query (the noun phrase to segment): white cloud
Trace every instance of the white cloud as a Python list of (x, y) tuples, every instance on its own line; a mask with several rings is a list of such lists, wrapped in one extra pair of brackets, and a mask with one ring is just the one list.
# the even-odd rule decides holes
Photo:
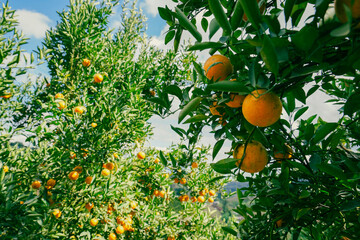
[(144, 0), (144, 1), (140, 3), (140, 7), (144, 9), (147, 13), (154, 17), (158, 14), (158, 7), (163, 7), (167, 6), (171, 9), (175, 9), (173, 8), (177, 5), (171, 0)]
[(34, 37), (39, 39), (45, 37), (45, 32), (50, 28), (49, 24), (52, 20), (46, 16), (40, 13), (26, 10), (22, 9), (23, 10), (17, 10), (16, 13), (19, 22), (19, 26), (18, 27), (23, 33), (29, 37)]

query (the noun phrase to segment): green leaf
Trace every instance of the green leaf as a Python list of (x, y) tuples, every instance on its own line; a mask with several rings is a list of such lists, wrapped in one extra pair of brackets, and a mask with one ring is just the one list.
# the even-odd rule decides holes
[(201, 23), (201, 25), (204, 31), (206, 32), (209, 24), (207, 19), (206, 18), (202, 18)]
[(298, 220), (310, 211), (310, 208), (305, 208), (301, 209), (297, 212), (296, 216), (295, 220), (296, 218), (296, 222)]
[(201, 50), (199, 51), (211, 48), (217, 48), (215, 49), (222, 48), (226, 47), (227, 46), (222, 43), (218, 42), (198, 42), (200, 43), (196, 43), (193, 45), (189, 46), (188, 50), (190, 51)]
[(350, 116), (350, 117), (356, 112), (360, 110), (360, 93), (353, 93), (347, 100), (347, 101), (344, 106), (344, 114)]
[(190, 32), (195, 38), (197, 41), (201, 42), (202, 40), (202, 35), (198, 32), (197, 28), (193, 25), (181, 10), (177, 7), (175, 7), (176, 16), (179, 21), (180, 25)]
[(247, 16), (247, 17), (252, 24), (252, 25), (257, 31), (260, 27), (261, 19), (261, 15), (259, 7), (257, 1), (251, 0), (240, 0), (240, 2), (244, 11)]
[(162, 151), (160, 151), (159, 154), (160, 159), (163, 165), (166, 166), (167, 166), (167, 160)]
[(292, 11), (295, 4), (296, 0), (286, 0), (284, 8), (285, 20), (286, 23), (288, 21), (290, 16), (291, 16)]
[(178, 122), (179, 123), (192, 111), (196, 109), (202, 100), (204, 98), (200, 97), (195, 97), (197, 98), (192, 99), (181, 111), (179, 115)]
[(235, 163), (239, 160), (238, 159), (228, 158), (227, 159), (219, 160), (218, 162), (209, 164), (211, 165), (211, 166), (216, 172), (224, 174), (232, 173), (231, 170), (235, 168), (237, 168), (236, 167)]
[(173, 31), (170, 31), (166, 34), (165, 39), (165, 45), (169, 43), (175, 36), (175, 30), (171, 30)]
[(305, 113), (309, 108), (307, 105), (306, 107), (304, 107), (298, 110), (295, 115), (294, 117), (294, 121), (295, 121)]
[(313, 141), (315, 144), (321, 141), (322, 140), (329, 134), (337, 128), (338, 124), (336, 123), (325, 123), (317, 129), (314, 136)]
[(234, 10), (231, 17), (230, 21), (233, 32), (234, 31), (238, 28), (242, 20), (242, 19), (244, 12), (242, 8), (242, 6), (239, 0), (238, 0), (235, 5)]
[(208, 183), (209, 184), (214, 183), (212, 182), (217, 182), (219, 180), (228, 177), (226, 176), (217, 176), (219, 177), (215, 177), (209, 180)]
[(171, 153), (169, 154), (173, 167), (176, 167), (177, 163), (176, 160), (172, 154)]
[(209, 6), (210, 9), (214, 16), (217, 21), (217, 23), (221, 26), (224, 31), (224, 32), (226, 35), (230, 35), (231, 33), (232, 32), (230, 23), (219, 0), (208, 0)]
[(337, 166), (324, 163), (321, 163), (318, 167), (319, 170), (324, 172), (337, 178), (344, 180), (346, 179), (346, 175), (341, 168), (337, 167)]
[(291, 39), (295, 46), (299, 49), (303, 51), (309, 51), (313, 45), (316, 41), (319, 35), (318, 32), (318, 30), (312, 26), (308, 25), (307, 25), (304, 27), (298, 32), (291, 37)]
[(289, 163), (292, 167), (300, 169), (298, 170), (306, 174), (311, 176), (312, 174), (304, 165), (298, 162), (292, 161), (287, 161), (287, 163)]
[(222, 147), (224, 143), (225, 139), (220, 139), (222, 140), (217, 141), (214, 146), (212, 156), (213, 160), (214, 159)]
[(360, 200), (350, 200), (352, 201), (348, 201), (342, 204), (341, 207), (341, 211), (349, 211), (354, 209), (360, 207)]
[(318, 165), (321, 164), (321, 159), (320, 155), (319, 155), (315, 153), (315, 154), (312, 155), (309, 160), (309, 164), (311, 168), (313, 171), (317, 171), (318, 169)]
[(260, 52), (262, 58), (265, 63), (265, 66), (272, 72), (276, 75), (277, 75), (279, 70), (279, 66), (276, 52), (275, 48), (270, 38), (266, 35), (265, 35), (263, 43), (263, 46)]
[(215, 18), (213, 18), (210, 23), (209, 32), (209, 39), (211, 39), (220, 28), (220, 26)]
[(158, 7), (158, 10), (160, 17), (166, 21), (170, 21), (171, 22), (173, 21), (172, 17), (172, 13), (170, 9), (166, 6), (166, 8)]
[(149, 98), (148, 101), (158, 104), (167, 109), (169, 109), (170, 106), (162, 99), (158, 97), (151, 97), (153, 98)]
[(335, 37), (343, 37), (348, 35), (351, 31), (351, 21), (348, 21), (348, 22), (335, 29), (330, 32), (330, 36)]
[(222, 227), (223, 230), (228, 233), (232, 234), (233, 236), (237, 237), (237, 232), (231, 228), (229, 227)]
[(174, 51), (177, 52), (180, 42), (182, 33), (182, 29), (180, 28), (178, 29), (177, 30), (175, 35), (174, 44)]
[(180, 99), (178, 100), (183, 100), (183, 95), (181, 89), (176, 85), (170, 85), (166, 87), (165, 90), (168, 93), (174, 95)]
[(209, 117), (203, 114), (200, 114), (196, 115), (187, 119), (184, 123), (185, 124), (189, 123), (200, 122), (209, 118)]
[(220, 91), (238, 93), (244, 95), (249, 93), (249, 92), (247, 88), (244, 83), (236, 81), (222, 81), (211, 84), (210, 83), (207, 87), (207, 90)]

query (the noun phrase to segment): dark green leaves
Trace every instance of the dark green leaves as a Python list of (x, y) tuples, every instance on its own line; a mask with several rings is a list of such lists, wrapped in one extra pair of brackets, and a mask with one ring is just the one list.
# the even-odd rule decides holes
[(216, 49), (225, 47), (227, 46), (222, 43), (218, 42), (203, 42), (199, 43), (195, 43), (194, 45), (190, 46), (189, 46), (188, 50), (190, 51), (201, 50), (199, 51), (211, 48), (215, 48)]
[(219, 0), (208, 0), (209, 5), (210, 9), (214, 16), (217, 21), (217, 23), (221, 26), (224, 31), (224, 32), (226, 35), (230, 35), (231, 33), (231, 26), (221, 4)]
[(219, 161), (215, 163), (210, 164), (213, 169), (217, 172), (219, 173), (226, 174), (232, 173), (232, 169), (236, 168), (236, 167), (235, 163), (240, 160), (238, 159), (228, 158)]
[(329, 134), (337, 128), (338, 124), (336, 123), (325, 123), (319, 127), (316, 131), (314, 136), (313, 141), (315, 144), (321, 141), (322, 140)]
[(222, 81), (211, 84), (210, 83), (207, 87), (208, 90), (218, 91), (231, 92), (242, 94), (248, 94), (249, 92), (247, 88), (243, 83), (236, 81)]
[(310, 50), (313, 45), (318, 37), (319, 34), (318, 33), (317, 29), (311, 26), (307, 25), (298, 32), (291, 37), (292, 41), (297, 48), (303, 51), (306, 51)]
[(245, 13), (255, 29), (259, 29), (260, 28), (261, 18), (260, 9), (259, 9), (257, 1), (251, 0), (240, 0), (240, 2)]
[(353, 114), (354, 113), (360, 110), (360, 93), (353, 93), (348, 99), (344, 107), (344, 114), (350, 116), (350, 118)]
[(222, 147), (224, 143), (225, 139), (220, 139), (222, 140), (217, 141), (215, 145), (214, 146), (212, 156), (213, 160), (215, 158)]
[(183, 12), (177, 7), (175, 7), (175, 11), (177, 19), (179, 20), (180, 25), (190, 32), (195, 38), (196, 40), (200, 42), (202, 41), (202, 37), (200, 33), (198, 31), (194, 24), (192, 24)]
[(197, 97), (193, 99), (192, 99), (181, 111), (179, 115), (178, 122), (180, 123), (191, 111), (195, 110), (200, 103), (202, 99), (201, 97)]
[(319, 165), (318, 164), (318, 169), (328, 174), (340, 179), (344, 180), (346, 179), (346, 175), (345, 174), (342, 170), (342, 169), (334, 165), (326, 164), (327, 163), (323, 163)]
[(267, 68), (276, 75), (277, 75), (279, 71), (279, 67), (278, 60), (275, 48), (270, 38), (266, 35), (264, 36), (263, 45), (260, 53), (263, 60), (264, 61)]

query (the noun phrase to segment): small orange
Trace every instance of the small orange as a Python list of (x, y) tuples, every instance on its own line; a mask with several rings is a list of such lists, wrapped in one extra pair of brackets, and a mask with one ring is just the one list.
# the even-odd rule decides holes
[(233, 67), (230, 61), (230, 59), (225, 56), (216, 54), (207, 59), (204, 65), (205, 74), (208, 79), (211, 79), (215, 81), (221, 81), (226, 79), (233, 71)]
[(79, 173), (77, 171), (74, 171), (70, 172), (68, 176), (70, 180), (77, 180), (79, 177)]
[(158, 164), (160, 161), (157, 157), (154, 161), (155, 164)]
[(203, 203), (205, 202), (205, 197), (204, 196), (200, 196), (197, 198), (198, 202)]
[(213, 197), (209, 197), (208, 200), (210, 203), (214, 202), (214, 198)]
[(191, 167), (194, 168), (198, 168), (198, 163), (196, 162), (192, 162)]
[(75, 159), (76, 158), (76, 154), (74, 152), (70, 152), (70, 159)]
[(175, 238), (172, 234), (171, 236), (168, 236), (167, 240), (175, 240)]
[(31, 186), (32, 186), (33, 189), (39, 189), (41, 186), (41, 182), (39, 181), (34, 181)]
[(60, 93), (58, 93), (55, 95), (55, 99), (62, 98), (63, 100), (64, 96), (64, 95)]
[(196, 202), (197, 200), (198, 199), (194, 196), (190, 198), (192, 199), (191, 200), (192, 202)]
[(61, 211), (58, 209), (54, 209), (53, 214), (56, 218), (59, 218), (61, 215)]
[(0, 96), (2, 98), (7, 99), (11, 97), (13, 95), (9, 94), (5, 94), (7, 95)]
[(94, 204), (92, 203), (86, 203), (85, 207), (89, 212), (94, 206)]
[(178, 184), (180, 182), (178, 178), (175, 178), (174, 181), (175, 184)]
[(160, 190), (159, 196), (162, 198), (164, 198), (166, 193), (163, 189), (161, 192)]
[(222, 116), (226, 113), (220, 114), (220, 112), (216, 109), (219, 108), (221, 109), (222, 107), (217, 104), (217, 102), (213, 102), (213, 105), (209, 107), (211, 114), (215, 116)]
[(74, 108), (74, 112), (79, 114), (83, 114), (86, 110), (87, 109), (83, 106), (78, 106)]
[(91, 183), (93, 179), (93, 177), (92, 176), (88, 176), (88, 178), (87, 176), (85, 180), (86, 184), (91, 184)]
[(180, 184), (184, 184), (183, 185), (187, 183), (185, 182), (187, 182), (185, 178), (181, 178), (180, 183)]
[(281, 150), (283, 151), (274, 150), (274, 159), (275, 159), (279, 162), (281, 162), (281, 160), (289, 159), (292, 158), (293, 152), (292, 148), (287, 144), (285, 144), (285, 149)]
[(25, 203), (22, 201), (20, 201), (21, 206), (23, 204)]
[(156, 94), (157, 93), (153, 90), (150, 90), (150, 94), (151, 96), (155, 96)]
[(144, 159), (146, 156), (144, 152), (140, 151), (137, 155), (138, 159)]
[(81, 174), (83, 170), (82, 166), (76, 166), (73, 170), (79, 173), (80, 174)]
[(205, 190), (200, 190), (199, 193), (200, 196), (205, 196), (206, 193)]
[(103, 80), (103, 76), (102, 75), (98, 73), (99, 74), (95, 74), (94, 77), (94, 82), (97, 83), (101, 83)]
[(85, 67), (89, 67), (91, 63), (91, 61), (89, 59), (85, 58), (84, 60), (83, 58), (82, 65)]
[(184, 195), (182, 199), (184, 200), (182, 201), (186, 201), (184, 202), (189, 201), (189, 196), (188, 195)]
[(101, 173), (103, 176), (107, 176), (110, 175), (110, 170), (108, 169), (103, 169), (101, 172)]
[(120, 225), (118, 227), (117, 225), (116, 232), (118, 234), (123, 234), (125, 231), (124, 227)]
[(137, 205), (138, 205), (137, 202), (133, 201), (130, 202), (130, 206), (132, 209), (136, 209)]
[(53, 187), (55, 186), (56, 182), (57, 181), (53, 179), (49, 179), (47, 182), (47, 185)]
[(229, 100), (231, 101), (224, 103), (228, 106), (232, 108), (239, 108), (241, 107), (246, 96), (245, 95), (241, 95), (235, 94), (231, 93), (233, 94), (230, 94), (230, 99), (232, 100)]
[(58, 102), (57, 101), (58, 109), (62, 110), (66, 108), (66, 104), (65, 101), (62, 100)]
[(281, 227), (282, 226), (284, 222), (283, 219), (280, 219), (276, 221), (276, 225), (277, 227)]
[(91, 125), (93, 128), (97, 127), (97, 123), (91, 123)]
[(113, 153), (114, 158), (119, 158), (118, 154), (117, 153)]
[(215, 196), (216, 194), (215, 190), (210, 190), (209, 193), (210, 196)]
[[(242, 161), (240, 168), (242, 170), (249, 173), (254, 173), (262, 171), (265, 167), (268, 161), (268, 157), (267, 152), (264, 146), (259, 142), (255, 141), (250, 141), (247, 145), (245, 152), (245, 156)], [(244, 150), (245, 146), (243, 144), (239, 144), (235, 149), (233, 153), (233, 158), (235, 159), (239, 159), (239, 161), (235, 165), (239, 166), (241, 162), (241, 160), (244, 154)]]
[(106, 162), (105, 168), (111, 171), (111, 169), (112, 171), (115, 167), (114, 163), (108, 162), (107, 164)]
[(47, 82), (46, 87), (50, 87), (50, 85), (52, 84), (48, 83)]
[(98, 224), (98, 219), (94, 218), (90, 220), (90, 225), (94, 227)]
[(3, 170), (5, 173), (9, 171), (9, 167), (7, 166), (3, 166)]
[(160, 191), (158, 190), (154, 190), (153, 195), (157, 197), (160, 195)]
[(110, 233), (109, 236), (109, 240), (116, 240), (117, 238), (115, 233)]

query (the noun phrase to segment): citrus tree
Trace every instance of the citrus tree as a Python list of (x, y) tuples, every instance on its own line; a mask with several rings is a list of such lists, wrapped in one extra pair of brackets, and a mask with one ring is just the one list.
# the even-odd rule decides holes
[(170, 113), (171, 100), (167, 91), (175, 93), (188, 76), (188, 70), (194, 57), (190, 54), (176, 54), (172, 52), (163, 52), (149, 45), (149, 41), (144, 32), (144, 18), (140, 11), (126, 2), (122, 5), (121, 26), (116, 30), (109, 30), (109, 18), (120, 1), (114, 0), (101, 1), (75, 0), (70, 2), (69, 9), (61, 11), (58, 25), (46, 33), (43, 46), (38, 48), (37, 54), (48, 63), (50, 77), (40, 78), (22, 92), (21, 108), (13, 109), (16, 114), (11, 117), (23, 135), (27, 136), (25, 147), (5, 146), (1, 148), (2, 159), (9, 168), (2, 172), (0, 229), (2, 238), (7, 239), (198, 239), (233, 239), (219, 231), (223, 223), (206, 211), (208, 202), (213, 203), (226, 180), (214, 172), (206, 161), (208, 149), (204, 147), (196, 147), (194, 142), (173, 147), (165, 152), (143, 147), (145, 140), (151, 133), (151, 127), (147, 120), (156, 112), (165, 116)]
[[(360, 34), (359, 29), (359, 0), (313, 1), (216, 0), (200, 1), (187, 0), (179, 2), (174, 0), (177, 4), (174, 10), (159, 7), (159, 14), (170, 26), (165, 38), (168, 43), (172, 38), (176, 50), (184, 31), (191, 34), (196, 43), (188, 47), (189, 51), (209, 50), (209, 59), (203, 64), (193, 62), (193, 82), (179, 94), (181, 103), (179, 121), (189, 124), (186, 136), (192, 141), (196, 141), (195, 135), (202, 132), (204, 126), (210, 126), (217, 142), (213, 147), (213, 158), (222, 150), (230, 156), (211, 165), (214, 170), (223, 174), (236, 176), (238, 181), (248, 183), (248, 187), (238, 190), (239, 206), (234, 210), (240, 217), (227, 232), (242, 239), (358, 239), (360, 206), (358, 190), (359, 180), (359, 155), (356, 151), (359, 147), (359, 70)], [(339, 117), (337, 122), (326, 122), (320, 116), (303, 117), (311, 105), (308, 98), (320, 91), (326, 93), (334, 104), (339, 107)], [(208, 34), (210, 41), (203, 41), (202, 31)], [(224, 142), (231, 142), (231, 149), (224, 149)]]

